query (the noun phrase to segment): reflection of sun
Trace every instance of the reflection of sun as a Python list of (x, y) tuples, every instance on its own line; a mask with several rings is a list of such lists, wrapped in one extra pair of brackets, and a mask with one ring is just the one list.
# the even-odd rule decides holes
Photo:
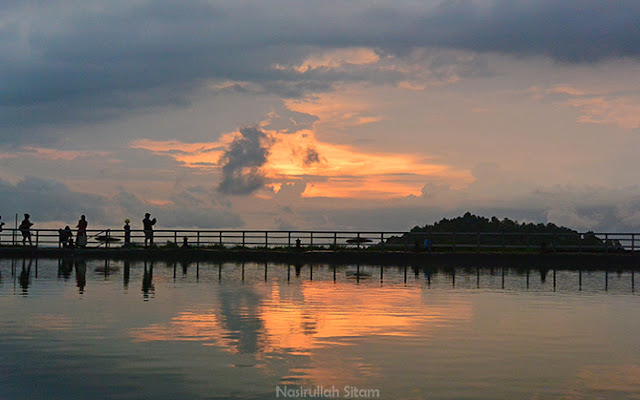
[(173, 318), (168, 326), (164, 324), (153, 324), (146, 327), (133, 329), (130, 334), (134, 341), (200, 341), (207, 345), (214, 344), (229, 351), (236, 352), (234, 344), (220, 324), (218, 315), (213, 312), (198, 313), (192, 312), (184, 312)]
[[(471, 315), (470, 305), (456, 303), (435, 305), (407, 312), (407, 304), (421, 304), (420, 288), (410, 289), (404, 288), (401, 296), (391, 290), (387, 291), (379, 290), (374, 295), (355, 290), (347, 290), (332, 283), (315, 282), (311, 284), (302, 284), (299, 297), (305, 301), (295, 300), (281, 294), (282, 287), (275, 285), (265, 295), (270, 301), (264, 301), (252, 317), (259, 318), (262, 323), (259, 347), (261, 352), (294, 351), (307, 354), (312, 350), (332, 345), (349, 343), (345, 339), (376, 335), (397, 337), (426, 336), (428, 332), (456, 321), (467, 320)], [(136, 341), (201, 341), (234, 351), (236, 343), (228, 339), (232, 336), (221, 322), (221, 318), (214, 310), (205, 312), (184, 312), (173, 318), (169, 324), (156, 324), (132, 330), (131, 335)]]
[(578, 372), (574, 386), (568, 395), (568, 398), (582, 398), (591, 397), (596, 394), (600, 396), (599, 398), (630, 398), (640, 399), (640, 365), (634, 364), (626, 364), (614, 366), (587, 366), (583, 368)]
[[(429, 337), (437, 330), (452, 324), (462, 322), (471, 318), (471, 305), (457, 302), (424, 305), (420, 288), (404, 288), (400, 290), (379, 288), (374, 291), (326, 282), (312, 282), (293, 287), (274, 285), (266, 288), (259, 306), (253, 309), (236, 309), (241, 321), (250, 321), (229, 326), (223, 323), (226, 317), (216, 310), (182, 312), (168, 323), (152, 325), (132, 330), (130, 334), (134, 341), (198, 341), (205, 345), (215, 346), (231, 353), (241, 352), (237, 338), (255, 334), (255, 357), (264, 360), (286, 358), (288, 362), (286, 373), (282, 378), (283, 383), (299, 383), (301, 379), (318, 384), (355, 384), (361, 378), (380, 375), (379, 366), (365, 355), (347, 355), (339, 349), (346, 346), (404, 337)], [(256, 330), (256, 321), (260, 321)]]

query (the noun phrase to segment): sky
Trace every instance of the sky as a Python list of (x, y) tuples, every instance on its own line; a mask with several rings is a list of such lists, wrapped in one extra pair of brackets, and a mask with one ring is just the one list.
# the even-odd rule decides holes
[(59, 0), (0, 1), (0, 216), (12, 225), (15, 214), (30, 213), (35, 228), (60, 227), (86, 214), (90, 227), (120, 227), (128, 217), (135, 227), (147, 211), (158, 219), (157, 228), (369, 230), (402, 231), (466, 212), (527, 222), (551, 222), (582, 231), (640, 231), (640, 40), (640, 3), (636, 0), (480, 0), (277, 1)]

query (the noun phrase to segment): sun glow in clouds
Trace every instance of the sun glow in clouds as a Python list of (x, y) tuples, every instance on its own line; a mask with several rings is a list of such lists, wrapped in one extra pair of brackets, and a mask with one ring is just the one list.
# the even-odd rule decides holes
[[(305, 130), (290, 134), (284, 134), (273, 131), (267, 131), (269, 142), (269, 153), (267, 162), (261, 168), (270, 187), (279, 188), (285, 183), (303, 182), (307, 185), (301, 197), (376, 198), (386, 198), (420, 194), (425, 182), (437, 178), (448, 182), (453, 186), (469, 183), (473, 179), (468, 171), (457, 170), (445, 165), (420, 161), (417, 156), (376, 152), (362, 152), (352, 146), (335, 144), (319, 141), (311, 130)], [(153, 141), (146, 139), (136, 141), (130, 144), (134, 148), (145, 149), (160, 154), (169, 155), (191, 168), (219, 169), (224, 152), (240, 133), (236, 132), (225, 135), (217, 142), (186, 143), (178, 141)]]

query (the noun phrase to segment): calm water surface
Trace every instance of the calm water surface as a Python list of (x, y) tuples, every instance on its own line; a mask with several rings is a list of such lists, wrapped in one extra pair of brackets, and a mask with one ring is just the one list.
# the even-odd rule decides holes
[(421, 268), (302, 266), (252, 264), (180, 264), (67, 260), (0, 260), (0, 399), (248, 399), (309, 398), (452, 399), (640, 399), (640, 301), (631, 272), (524, 271), (508, 269), (469, 269), (429, 270)]

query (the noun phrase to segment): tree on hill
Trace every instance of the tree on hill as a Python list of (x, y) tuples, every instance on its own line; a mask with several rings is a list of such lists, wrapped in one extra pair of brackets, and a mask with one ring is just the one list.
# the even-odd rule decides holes
[(519, 223), (508, 218), (500, 219), (494, 216), (490, 218), (474, 215), (468, 212), (462, 216), (450, 219), (445, 218), (431, 225), (415, 226), (410, 232), (399, 237), (391, 237), (386, 241), (386, 245), (398, 245), (424, 247), (427, 242), (435, 247), (447, 248), (460, 247), (458, 248), (484, 246), (483, 249), (498, 248), (538, 248), (542, 251), (573, 250), (582, 249), (592, 251), (624, 250), (621, 244), (615, 240), (605, 241), (599, 238), (592, 232), (582, 234), (572, 229), (551, 223)]
[(501, 220), (494, 216), (490, 219), (485, 217), (477, 216), (467, 212), (463, 216), (450, 219), (445, 218), (431, 225), (426, 225), (422, 227), (417, 226), (411, 229), (411, 232), (438, 232), (497, 233), (546, 233), (577, 234), (578, 232), (569, 228), (564, 227), (560, 227), (552, 223), (544, 224), (540, 223), (536, 224), (530, 223), (519, 223), (508, 218), (505, 218)]

